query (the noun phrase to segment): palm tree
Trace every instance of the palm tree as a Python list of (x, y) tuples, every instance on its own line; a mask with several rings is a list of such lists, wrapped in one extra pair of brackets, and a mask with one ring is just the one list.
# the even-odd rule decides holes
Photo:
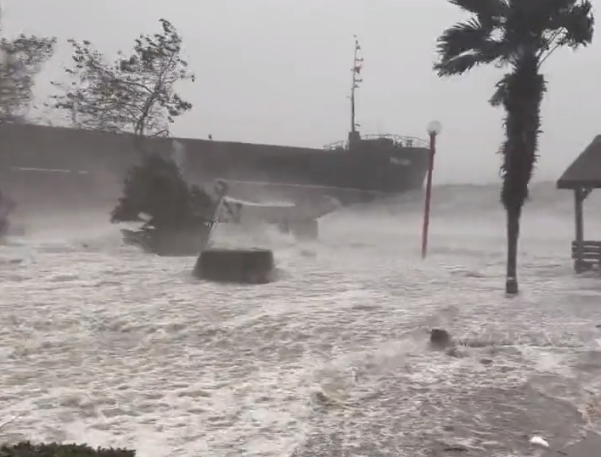
[(506, 212), (507, 222), (507, 251), (506, 294), (518, 294), (517, 267), (517, 250), (520, 221), (523, 206), (528, 197), (528, 187), (537, 157), (538, 139), (541, 130), (540, 107), (546, 88), (546, 82), (540, 67), (557, 48), (567, 46), (573, 49), (590, 44), (593, 38), (594, 22), (590, 0), (448, 0), (470, 14), (470, 18), (447, 29), (438, 39), (437, 50), (440, 59), (433, 67), (440, 77), (463, 74), (478, 65), (491, 64), (510, 69), (496, 85), (496, 90), (490, 101), (493, 106), (502, 106), (506, 114), (504, 120), (505, 140), (500, 151), (503, 156), (501, 172), (503, 178), (501, 200)]

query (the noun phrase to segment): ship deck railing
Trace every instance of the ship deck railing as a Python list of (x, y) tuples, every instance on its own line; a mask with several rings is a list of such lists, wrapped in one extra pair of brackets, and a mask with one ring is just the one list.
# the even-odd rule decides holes
[[(429, 148), (429, 143), (425, 140), (417, 137), (392, 134), (370, 134), (361, 136), (361, 140), (369, 140), (386, 139), (391, 140), (394, 146), (412, 148), (410, 147)], [(349, 144), (348, 140), (343, 140), (326, 145), (323, 149), (327, 151), (331, 151), (339, 149), (348, 149)]]

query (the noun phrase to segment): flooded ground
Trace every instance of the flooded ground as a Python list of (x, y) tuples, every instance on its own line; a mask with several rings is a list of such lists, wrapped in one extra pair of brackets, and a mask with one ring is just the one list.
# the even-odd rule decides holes
[[(520, 264), (522, 294), (513, 300), (504, 297), (504, 223), (495, 188), (469, 186), (436, 191), (429, 256), (425, 262), (419, 256), (421, 200), (408, 198), (376, 206), (361, 206), (323, 218), (319, 242), (301, 244), (272, 230), (249, 236), (224, 227), (216, 235), (218, 244), (268, 246), (275, 250), (280, 280), (267, 286), (229, 286), (198, 282), (190, 276), (194, 258), (156, 258), (120, 245), (117, 227), (96, 223), (91, 215), (51, 219), (0, 249), (0, 362), (0, 413), (9, 423), (0, 430), (7, 439), (66, 440), (135, 448), (142, 457), (189, 456), (397, 456), (536, 456), (529, 439), (538, 434), (559, 448), (588, 432), (599, 430), (601, 409), (601, 279), (596, 275), (575, 277), (569, 257), (572, 236), (571, 196), (546, 188), (535, 193), (524, 220)], [(460, 343), (453, 353), (434, 351), (427, 345), (428, 331), (435, 326), (448, 329)], [(590, 218), (589, 239), (601, 221)]]

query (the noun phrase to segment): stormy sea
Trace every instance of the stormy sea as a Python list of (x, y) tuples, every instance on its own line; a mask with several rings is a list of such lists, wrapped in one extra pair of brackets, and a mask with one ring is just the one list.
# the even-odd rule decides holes
[[(405, 456), (524, 457), (547, 452), (529, 442), (534, 435), (544, 438), (552, 449), (566, 445), (601, 427), (601, 278), (597, 273), (574, 274), (569, 247), (574, 237), (573, 194), (545, 183), (534, 185), (523, 215), (519, 262), (521, 296), (511, 299), (504, 296), (505, 251), (504, 214), (499, 201), (499, 186), (456, 185), (434, 187), (428, 258), (420, 259), (422, 194), (412, 194), (346, 208), (321, 219), (319, 241), (299, 242), (268, 227), (246, 232), (223, 225), (215, 231), (215, 244), (272, 248), (278, 264), (278, 281), (262, 286), (223, 285), (197, 281), (190, 276), (195, 258), (159, 258), (122, 245), (118, 228), (108, 223), (107, 211), (30, 215), (23, 220), (25, 235), (12, 237), (0, 249), (0, 436), (5, 440), (72, 441), (136, 449), (140, 457), (234, 457)], [(600, 196), (593, 193), (586, 202), (585, 238), (601, 240)], [(454, 351), (435, 351), (428, 343), (431, 328), (445, 328), (458, 343)]]

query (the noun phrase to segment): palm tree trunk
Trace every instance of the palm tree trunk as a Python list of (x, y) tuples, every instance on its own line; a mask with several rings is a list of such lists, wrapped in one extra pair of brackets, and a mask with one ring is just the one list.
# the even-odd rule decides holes
[(511, 295), (518, 294), (519, 291), (517, 275), (517, 258), (519, 234), (521, 211), (521, 207), (517, 206), (506, 209), (507, 223), (506, 227), (507, 231), (507, 252), (506, 275), (506, 285), (505, 283), (506, 294)]
[(507, 215), (507, 256), (506, 293), (510, 295), (518, 294), (517, 265), (517, 253), (521, 213), (524, 204), (528, 198), (528, 186), (536, 163), (540, 125), (540, 107), (545, 88), (544, 78), (538, 72), (538, 58), (535, 53), (523, 55), (514, 67), (514, 72), (506, 76), (500, 84), (503, 105), (506, 111), (505, 126), (506, 140), (501, 151), (504, 157), (502, 166), (503, 180), (501, 199)]

